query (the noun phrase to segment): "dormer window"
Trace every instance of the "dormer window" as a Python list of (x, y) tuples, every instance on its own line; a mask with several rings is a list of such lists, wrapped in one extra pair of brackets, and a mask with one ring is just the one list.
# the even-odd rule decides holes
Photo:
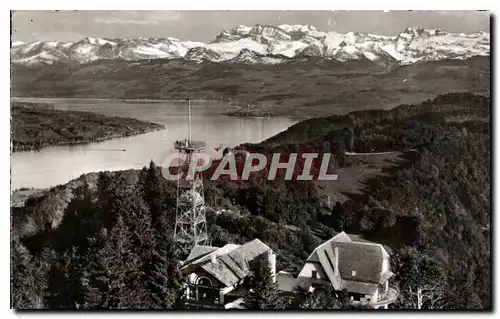
[(351, 274), (352, 277), (355, 277), (356, 275), (356, 271), (353, 270)]
[(317, 278), (317, 271), (315, 270), (313, 270), (311, 276), (313, 278)]

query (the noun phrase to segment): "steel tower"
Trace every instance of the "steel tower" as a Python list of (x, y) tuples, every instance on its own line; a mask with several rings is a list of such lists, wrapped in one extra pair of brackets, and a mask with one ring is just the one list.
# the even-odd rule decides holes
[(188, 97), (188, 139), (181, 141), (175, 141), (174, 146), (178, 151), (181, 162), (178, 167), (177, 192), (176, 218), (174, 240), (180, 243), (186, 250), (190, 250), (194, 245), (201, 245), (208, 244), (208, 237), (205, 212), (206, 208), (205, 205), (203, 185), (203, 178), (201, 172), (189, 172), (189, 166), (195, 153), (200, 152), (205, 146), (205, 142), (191, 140), (191, 107), (190, 100)]

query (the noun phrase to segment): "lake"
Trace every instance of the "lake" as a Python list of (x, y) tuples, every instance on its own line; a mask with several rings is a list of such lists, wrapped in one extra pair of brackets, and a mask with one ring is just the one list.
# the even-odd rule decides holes
[[(169, 101), (152, 103), (142, 102), (98, 100), (54, 99), (29, 99), (30, 102), (49, 102), (57, 109), (66, 110), (89, 111), (111, 116), (131, 117), (166, 125), (165, 129), (140, 135), (103, 141), (98, 143), (75, 145), (54, 146), (41, 149), (40, 151), (18, 152), (11, 154), (11, 177), (12, 189), (23, 187), (45, 188), (65, 183), (85, 173), (109, 170), (137, 169), (149, 164), (151, 160), (158, 164), (175, 151), (173, 145), (174, 141), (186, 139), (188, 134), (187, 106), (186, 102)], [(192, 140), (202, 140), (206, 142), (206, 152), (214, 156), (221, 153), (214, 149), (222, 144), (222, 148), (247, 142), (254, 143), (260, 142), (286, 129), (298, 121), (282, 117), (264, 118), (227, 116), (222, 114), (233, 109), (229, 106), (216, 102), (192, 103), (191, 130)]]

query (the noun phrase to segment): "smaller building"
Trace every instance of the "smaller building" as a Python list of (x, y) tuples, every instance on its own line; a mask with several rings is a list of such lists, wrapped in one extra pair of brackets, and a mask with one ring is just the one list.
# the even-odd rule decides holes
[(187, 277), (185, 289), (186, 305), (201, 308), (242, 308), (241, 297), (245, 295), (248, 291), (248, 280), (252, 263), (260, 258), (265, 258), (268, 262), (273, 279), (275, 280), (276, 257), (271, 248), (263, 243), (259, 240), (255, 239), (243, 245), (229, 244), (222, 247), (205, 246), (195, 245), (183, 265), (181, 270)]
[(397, 288), (390, 286), (388, 281), (393, 275), (390, 269), (389, 255), (383, 245), (358, 239), (355, 235), (350, 236), (342, 232), (316, 248), (309, 257), (296, 277), (286, 272), (281, 272), (276, 276), (279, 289), (286, 293), (293, 293), (298, 288), (303, 291), (311, 291), (315, 285), (330, 285), (337, 291), (343, 291), (347, 293), (353, 303), (361, 303), (368, 304), (375, 308), (387, 308), (388, 304), (394, 302), (399, 294)]

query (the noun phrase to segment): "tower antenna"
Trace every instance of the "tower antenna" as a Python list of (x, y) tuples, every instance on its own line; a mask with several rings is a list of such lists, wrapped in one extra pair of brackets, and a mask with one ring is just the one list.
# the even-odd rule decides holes
[(177, 191), (176, 220), (174, 232), (174, 240), (179, 243), (186, 251), (191, 249), (195, 245), (200, 245), (207, 244), (209, 239), (208, 237), (205, 213), (206, 209), (204, 197), (203, 178), (201, 172), (190, 169), (192, 162), (197, 159), (196, 154), (203, 150), (206, 144), (204, 141), (191, 141), (191, 105), (189, 97), (188, 100), (188, 139), (174, 142), (174, 148), (178, 150), (180, 161), (178, 168)]
[(188, 141), (191, 141), (191, 107), (190, 98), (188, 98)]

